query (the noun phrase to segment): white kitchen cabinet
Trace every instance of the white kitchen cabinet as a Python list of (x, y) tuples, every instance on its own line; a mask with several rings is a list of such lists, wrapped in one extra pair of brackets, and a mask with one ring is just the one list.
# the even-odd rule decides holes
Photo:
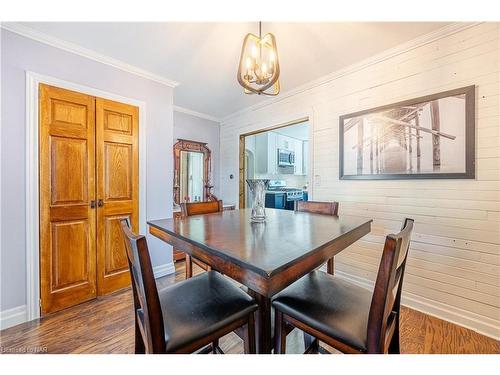
[(257, 134), (255, 137), (255, 173), (267, 173), (268, 148), (267, 141), (268, 137), (266, 132), (262, 134)]
[(302, 156), (303, 161), (302, 166), (303, 164), (303, 175), (307, 175), (309, 170), (309, 141), (304, 141), (303, 144), (303, 154), (302, 152), (303, 158)]
[(278, 149), (281, 149), (294, 152), (295, 156), (295, 165), (293, 174), (298, 175), (303, 175), (307, 174), (307, 150), (307, 143), (298, 139), (282, 135), (275, 132), (272, 131), (264, 133), (258, 134), (254, 136), (255, 140), (255, 172), (258, 174), (280, 174), (280, 169), (278, 168), (277, 161)]
[(277, 148), (280, 149), (288, 150), (293, 151), (293, 138), (276, 133), (274, 133), (276, 136), (276, 140)]
[(272, 132), (266, 132), (268, 133), (257, 134), (255, 137), (255, 167), (256, 173), (261, 174), (277, 174), (277, 158), (276, 137), (276, 133)]
[(267, 142), (268, 146), (268, 174), (276, 174), (277, 172), (277, 134), (273, 132), (269, 132), (268, 134), (268, 138)]
[(303, 143), (302, 141), (297, 139), (293, 139), (294, 148), (293, 150), (295, 153), (295, 170), (294, 174), (297, 175), (302, 175), (303, 173)]
[(279, 134), (276, 134), (276, 142), (277, 148), (275, 153), (277, 156), (277, 149), (282, 149), (294, 152), (295, 156), (295, 162), (294, 175), (304, 175), (303, 164), (303, 141), (295, 138)]

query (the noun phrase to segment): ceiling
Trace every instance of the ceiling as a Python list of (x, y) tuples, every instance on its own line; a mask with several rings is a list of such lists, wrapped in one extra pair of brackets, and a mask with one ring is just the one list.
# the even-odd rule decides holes
[(280, 128), (273, 130), (274, 132), (287, 136), (295, 138), (300, 140), (305, 141), (309, 140), (309, 125), (308, 121), (306, 121), (301, 123)]
[[(56, 38), (73, 43), (180, 83), (174, 90), (174, 104), (195, 111), (221, 118), (265, 99), (265, 97), (245, 95), (236, 80), (237, 67), (243, 38), (248, 32), (258, 33), (258, 23), (181, 23), (177, 22), (159, 23), (37, 23), (22, 23), (22, 25)], [(280, 81), (282, 92), (289, 90), (412, 39), (447, 25), (447, 23), (414, 22), (398, 23), (367, 22), (359, 23), (333, 22), (329, 23), (262, 23), (263, 33), (272, 32), (276, 35), (281, 71)]]

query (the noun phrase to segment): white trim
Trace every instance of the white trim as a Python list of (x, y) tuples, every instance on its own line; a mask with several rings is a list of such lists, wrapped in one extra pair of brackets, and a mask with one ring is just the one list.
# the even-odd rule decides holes
[(173, 262), (169, 262), (171, 263), (168, 263), (156, 266), (153, 267), (153, 271), (155, 279), (169, 275), (174, 273), (175, 271), (175, 267)]
[(424, 313), (453, 323), (472, 330), (492, 338), (496, 340), (500, 340), (500, 329), (497, 320), (476, 314), (466, 310), (452, 306), (411, 293), (407, 293), (403, 292), (402, 299), (402, 304)]
[(102, 54), (70, 42), (65, 41), (25, 26), (15, 22), (10, 22), (6, 23), (1, 23), (0, 27), (4, 29), (22, 36), (48, 45), (60, 49), (67, 51), (110, 66), (141, 77), (173, 88), (177, 87), (180, 83), (167, 78), (108, 56)]
[(314, 108), (312, 107), (308, 113), (309, 134), (308, 147), (308, 168), (307, 172), (308, 186), (308, 200), (314, 200), (314, 189), (315, 191), (314, 182), (314, 165), (313, 161), (314, 149)]
[(254, 111), (267, 106), (281, 101), (292, 96), (328, 83), (339, 78), (374, 65), (383, 61), (407, 52), (448, 36), (455, 34), (471, 27), (478, 26), (481, 22), (468, 23), (460, 22), (456, 22), (434, 31), (416, 38), (361, 61), (350, 65), (346, 67), (323, 76), (315, 80), (311, 81), (285, 92), (280, 93), (280, 96), (268, 98), (254, 105), (244, 108), (222, 118), (221, 121), (223, 123), (236, 116), (249, 112)]
[[(421, 312), (469, 329), (492, 338), (496, 340), (500, 340), (500, 330), (498, 326), (498, 321), (490, 318), (473, 313), (457, 307), (452, 306), (411, 293), (403, 291), (402, 299), (401, 303), (405, 306)], [(349, 281), (363, 288), (373, 291), (374, 286), (374, 282), (370, 281), (366, 279), (351, 275), (341, 271), (335, 270), (336, 276)]]
[(26, 309), (26, 305), (22, 305), (0, 312), (0, 331), (16, 325), (22, 323), (26, 321), (26, 315), (27, 311)]
[(26, 315), (26, 321), (34, 320), (40, 317), (39, 301), (40, 297), (39, 274), (39, 208), (38, 155), (38, 85), (42, 83), (132, 105), (139, 107), (139, 229), (141, 233), (147, 233), (146, 214), (146, 128), (146, 103), (138, 100), (125, 97), (93, 88), (32, 72), (26, 70), (26, 289), (27, 296)]
[(197, 117), (220, 123), (222, 119), (203, 113), (199, 112), (186, 108), (180, 106), (174, 105), (173, 108), (174, 111), (191, 115)]

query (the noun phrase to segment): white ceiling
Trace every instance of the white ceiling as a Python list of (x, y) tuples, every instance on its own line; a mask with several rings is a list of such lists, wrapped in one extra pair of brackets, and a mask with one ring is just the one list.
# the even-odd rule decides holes
[(309, 140), (309, 123), (310, 122), (306, 121), (295, 125), (288, 126), (281, 128), (275, 129), (274, 132), (287, 136), (295, 138), (300, 140), (305, 141)]
[[(21, 23), (26, 26), (53, 37), (75, 44), (181, 83), (174, 91), (174, 105), (221, 118), (265, 99), (261, 97), (245, 95), (236, 80), (237, 66), (243, 37), (249, 32), (258, 33), (258, 23), (104, 23)], [(345, 23), (263, 23), (263, 33), (272, 32), (276, 35), (281, 71), (280, 84), (283, 92), (357, 62), (412, 39), (447, 25), (446, 23), (413, 22), (401, 23)]]

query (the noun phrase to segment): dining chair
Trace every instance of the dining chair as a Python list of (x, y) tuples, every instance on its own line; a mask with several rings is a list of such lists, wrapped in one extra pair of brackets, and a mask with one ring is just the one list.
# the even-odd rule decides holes
[[(221, 199), (217, 201), (200, 202), (182, 203), (180, 204), (181, 208), (181, 216), (183, 217), (206, 214), (221, 212), (223, 211), (223, 203)], [(198, 259), (193, 257), (186, 253), (185, 256), (185, 271), (186, 279), (193, 277), (193, 263), (197, 264), (198, 266), (207, 271), (211, 270), (210, 266)]]
[(275, 310), (275, 353), (286, 353), (286, 328), (289, 324), (316, 338), (305, 352), (312, 352), (319, 349), (318, 339), (344, 353), (400, 353), (399, 332), (401, 293), (405, 268), (414, 220), (406, 218), (402, 230), (397, 234), (391, 234), (386, 237), (385, 243), (373, 293), (355, 284), (323, 272), (316, 271), (302, 278), (278, 294), (272, 303)]
[(128, 222), (125, 218), (120, 223), (125, 242), (128, 261), (131, 275), (134, 304), (135, 336), (135, 353), (191, 353), (201, 349), (200, 353), (223, 353), (218, 344), (219, 338), (238, 329), (244, 332), (244, 341), (245, 353), (255, 353), (255, 331), (254, 316), (257, 306), (252, 297), (234, 285), (228, 279), (216, 272), (210, 271), (180, 282), (166, 288), (158, 290), (154, 277), (146, 239), (141, 235), (135, 235), (129, 228)]
[[(308, 201), (296, 201), (294, 207), (296, 211), (301, 212), (305, 212), (319, 214), (329, 215), (334, 216), (338, 216), (339, 202), (330, 202)], [(334, 273), (334, 259), (333, 257), (327, 260), (327, 273), (333, 275)]]

